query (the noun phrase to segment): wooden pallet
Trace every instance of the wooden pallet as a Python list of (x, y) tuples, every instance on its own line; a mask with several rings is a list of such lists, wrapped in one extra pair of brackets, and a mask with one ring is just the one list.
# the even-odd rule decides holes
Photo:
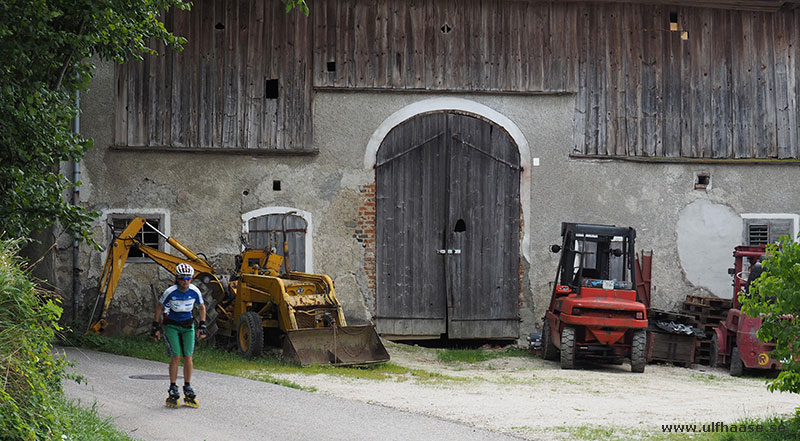
[(713, 336), (714, 330), (720, 322), (725, 320), (732, 305), (732, 299), (723, 299), (715, 297), (707, 297), (691, 295), (687, 295), (681, 310), (681, 312), (694, 318), (696, 322), (696, 327), (703, 330), (706, 334), (706, 338), (701, 340), (697, 340), (695, 351), (695, 357), (694, 362), (697, 364), (710, 364), (711, 337)]
[(696, 343), (696, 337), (692, 335), (685, 335), (660, 332), (650, 330), (648, 333), (646, 356), (647, 362), (656, 361), (667, 362), (682, 366), (689, 367), (695, 362), (696, 353), (695, 349)]
[(730, 309), (732, 306), (732, 300), (715, 297), (708, 297), (691, 295), (687, 295), (685, 301), (687, 303), (698, 304), (706, 306), (718, 308), (723, 309)]

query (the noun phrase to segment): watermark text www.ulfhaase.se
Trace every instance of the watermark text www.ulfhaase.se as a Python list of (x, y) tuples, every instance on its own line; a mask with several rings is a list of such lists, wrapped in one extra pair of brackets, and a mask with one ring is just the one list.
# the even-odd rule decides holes
[(662, 425), (662, 432), (683, 433), (768, 433), (770, 432), (775, 433), (786, 432), (787, 426), (783, 424), (762, 424), (752, 423), (730, 424), (719, 422), (699, 424), (672, 424)]

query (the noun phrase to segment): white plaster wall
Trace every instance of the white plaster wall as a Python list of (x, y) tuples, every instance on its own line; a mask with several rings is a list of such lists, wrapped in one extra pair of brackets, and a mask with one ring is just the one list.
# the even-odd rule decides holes
[(689, 282), (697, 288), (703, 289), (718, 297), (732, 298), (731, 276), (727, 272), (727, 268), (733, 267), (733, 259), (732, 255), (734, 247), (742, 244), (742, 218), (728, 206), (702, 199), (691, 203), (681, 210), (677, 225), (677, 245), (681, 266)]

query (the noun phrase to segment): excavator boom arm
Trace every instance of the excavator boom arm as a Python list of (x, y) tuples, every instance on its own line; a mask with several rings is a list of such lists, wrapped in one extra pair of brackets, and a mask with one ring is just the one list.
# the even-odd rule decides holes
[[(219, 293), (223, 292), (222, 284), (215, 274), (215, 270), (206, 260), (194, 253), (176, 240), (165, 235), (147, 222), (144, 218), (136, 217), (128, 225), (119, 236), (115, 237), (108, 249), (108, 252), (100, 279), (98, 298), (102, 295), (103, 303), (99, 319), (90, 325), (87, 331), (100, 334), (107, 325), (106, 318), (108, 308), (113, 298), (126, 261), (131, 248), (136, 248), (145, 256), (149, 258), (171, 273), (175, 275), (177, 264), (186, 263), (192, 266), (197, 274), (208, 274), (213, 281), (209, 281), (219, 286)], [(141, 243), (136, 236), (146, 224), (163, 237), (172, 246), (187, 257), (182, 257), (173, 255), (148, 246)], [(95, 312), (94, 310), (90, 320), (94, 318)]]

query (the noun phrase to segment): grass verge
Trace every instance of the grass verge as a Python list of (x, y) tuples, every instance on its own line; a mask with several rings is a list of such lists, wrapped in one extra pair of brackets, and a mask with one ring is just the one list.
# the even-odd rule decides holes
[[(775, 417), (760, 419), (746, 419), (722, 426), (714, 427), (715, 433), (705, 433), (705, 438), (699, 438), (705, 441), (800, 441), (800, 408), (795, 416), (783, 417)], [(707, 427), (712, 425), (706, 423)]]
[[(333, 366), (315, 366), (301, 367), (284, 361), (274, 354), (268, 353), (253, 359), (245, 359), (236, 352), (229, 352), (209, 344), (200, 344), (196, 350), (193, 359), (195, 368), (202, 370), (252, 379), (308, 391), (316, 391), (314, 387), (305, 387), (294, 382), (279, 378), (274, 375), (287, 374), (316, 375), (320, 374), (368, 380), (410, 381), (424, 383), (461, 382), (469, 380), (444, 375), (419, 369), (410, 369), (389, 362), (370, 365), (341, 367)], [(162, 362), (167, 361), (163, 343), (152, 341), (144, 337), (123, 337), (111, 338), (87, 335), (75, 335), (63, 343), (94, 350)]]
[(59, 398), (54, 406), (56, 411), (69, 428), (62, 441), (133, 441), (137, 438), (133, 438), (118, 430), (109, 419), (105, 419), (98, 416), (96, 408), (93, 406), (87, 409), (82, 407), (76, 403)]

